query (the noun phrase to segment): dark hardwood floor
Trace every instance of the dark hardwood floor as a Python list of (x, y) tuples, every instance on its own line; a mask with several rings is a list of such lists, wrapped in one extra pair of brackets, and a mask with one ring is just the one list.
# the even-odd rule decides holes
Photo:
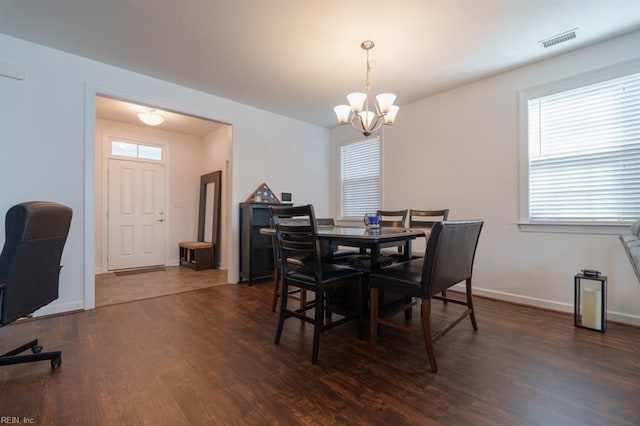
[[(431, 374), (422, 339), (383, 328), (377, 346), (354, 338), (355, 328), (350, 324), (328, 331), (321, 338), (319, 366), (310, 365), (312, 328), (292, 319), (287, 321), (280, 346), (273, 345), (277, 314), (270, 312), (271, 284), (227, 285), (104, 307), (90, 311), (22, 322), (0, 328), (1, 351), (38, 336), (46, 348), (63, 350), (63, 365), (52, 371), (48, 362), (0, 367), (0, 418), (15, 417), (40, 425), (176, 425), (261, 424), (503, 425), (640, 425), (640, 329), (611, 323), (605, 334), (573, 327), (572, 316), (480, 298), (476, 298), (479, 331), (474, 333), (467, 319), (435, 344), (439, 373)], [(441, 320), (459, 307), (433, 303)], [(416, 309), (412, 321), (420, 319)]]

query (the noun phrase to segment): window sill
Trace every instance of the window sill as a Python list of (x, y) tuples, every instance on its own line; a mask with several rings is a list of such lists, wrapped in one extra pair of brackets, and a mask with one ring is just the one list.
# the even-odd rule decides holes
[(592, 223), (588, 224), (582, 223), (570, 223), (558, 222), (554, 223), (548, 222), (519, 222), (518, 224), (521, 231), (526, 232), (558, 233), (575, 234), (593, 234), (620, 235), (630, 233), (630, 228), (631, 224), (604, 224)]

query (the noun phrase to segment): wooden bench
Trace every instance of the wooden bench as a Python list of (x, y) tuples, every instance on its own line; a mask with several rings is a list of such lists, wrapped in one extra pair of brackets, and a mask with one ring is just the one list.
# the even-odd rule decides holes
[(214, 246), (212, 243), (204, 242), (179, 242), (180, 252), (180, 265), (186, 266), (196, 270), (210, 269), (213, 268), (213, 254)]

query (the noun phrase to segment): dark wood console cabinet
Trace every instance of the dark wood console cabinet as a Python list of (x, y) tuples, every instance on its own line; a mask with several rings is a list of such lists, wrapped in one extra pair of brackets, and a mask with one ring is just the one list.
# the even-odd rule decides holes
[(240, 233), (240, 269), (239, 277), (240, 283), (247, 279), (250, 284), (257, 279), (273, 277), (274, 271), (272, 237), (260, 233), (260, 228), (266, 227), (270, 227), (270, 218), (269, 203), (240, 203), (240, 219), (239, 223)]

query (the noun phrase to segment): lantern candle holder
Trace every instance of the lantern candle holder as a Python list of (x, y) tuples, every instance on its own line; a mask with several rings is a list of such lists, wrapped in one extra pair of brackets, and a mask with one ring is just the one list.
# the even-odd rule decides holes
[(574, 282), (575, 289), (574, 306), (574, 325), (578, 327), (590, 329), (602, 332), (606, 332), (606, 297), (607, 277), (600, 275), (598, 271), (583, 270), (582, 272), (575, 275)]

